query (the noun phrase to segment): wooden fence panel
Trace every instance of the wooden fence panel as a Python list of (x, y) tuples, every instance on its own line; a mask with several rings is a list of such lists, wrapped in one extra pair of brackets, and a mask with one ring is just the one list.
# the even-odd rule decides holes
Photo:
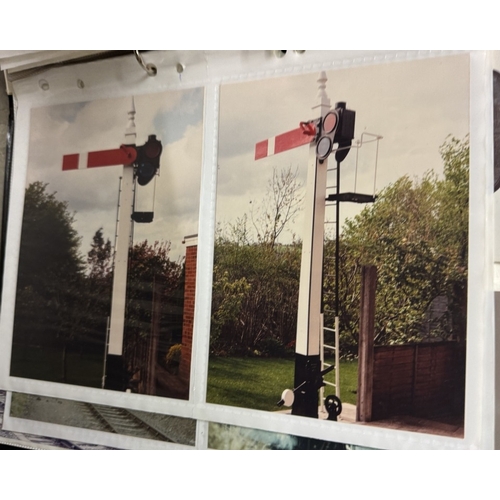
[(455, 342), (437, 342), (407, 345), (379, 346), (374, 347), (372, 413), (372, 420), (379, 420), (398, 415), (408, 415), (429, 418), (436, 416), (457, 414), (463, 406), (462, 400), (464, 396), (463, 377), (459, 375), (463, 370), (460, 345)]

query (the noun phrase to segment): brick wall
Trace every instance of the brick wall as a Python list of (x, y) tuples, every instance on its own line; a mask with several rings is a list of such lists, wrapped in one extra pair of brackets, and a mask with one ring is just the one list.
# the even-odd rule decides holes
[(179, 376), (185, 381), (189, 383), (191, 362), (195, 299), (196, 277), (197, 249), (197, 235), (193, 236), (185, 237), (186, 252), (185, 261), (185, 277), (184, 300), (182, 340), (182, 345), (181, 360), (179, 368)]

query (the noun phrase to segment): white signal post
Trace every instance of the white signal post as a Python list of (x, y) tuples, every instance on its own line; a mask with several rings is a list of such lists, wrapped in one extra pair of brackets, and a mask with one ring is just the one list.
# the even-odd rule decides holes
[[(363, 143), (377, 141), (377, 155), (379, 140), (383, 137), (373, 134), (363, 133), (359, 142), (353, 146), (356, 111), (346, 109), (346, 102), (337, 102), (333, 110), (326, 92), (327, 73), (321, 71), (318, 81), (318, 103), (311, 109), (320, 111), (315, 119), (300, 123), (300, 127), (257, 143), (255, 147), (255, 160), (308, 144), (309, 150), (305, 203), (305, 222), (302, 249), (296, 339), (294, 390), (284, 390), (279, 405), (292, 406), (292, 414), (318, 418), (318, 392), (325, 385), (323, 377), (332, 370), (336, 370), (336, 393), (339, 388), (339, 341), (339, 244), (340, 202), (373, 203), (377, 196), (352, 192), (340, 193), (340, 165), (352, 147), (360, 148)], [(336, 363), (323, 368), (323, 334), (322, 315), (324, 230), (326, 201), (334, 201), (336, 205), (335, 300), (335, 344)], [(336, 157), (336, 193), (326, 196), (327, 186), (328, 156), (332, 153)], [(329, 420), (336, 420), (342, 409), (341, 402), (337, 395), (326, 397), (324, 406), (327, 410)], [(363, 135), (373, 136), (372, 140), (363, 141)]]
[[(327, 184), (328, 155), (334, 142), (325, 153), (317, 154), (316, 122), (321, 130), (324, 116), (331, 110), (331, 103), (326, 93), (327, 74), (321, 71), (318, 81), (318, 89), (317, 104), (311, 109), (319, 111), (314, 122), (302, 122), (299, 129), (293, 130), (256, 144), (255, 160), (309, 143), (309, 154), (305, 203), (305, 223), (303, 236), (296, 340), (294, 391), (285, 391), (281, 403), (292, 402), (292, 414), (316, 418), (318, 417), (318, 391), (323, 381), (322, 366), (320, 354), (321, 342), (322, 279), (325, 207)], [(338, 122), (336, 119), (331, 131), (335, 131)]]
[[(136, 111), (134, 101), (132, 97), (131, 107), (128, 113), (128, 122), (125, 134), (125, 143), (119, 149), (98, 151), (80, 154), (69, 154), (63, 156), (62, 169), (64, 171), (119, 165), (123, 165), (115, 240), (113, 284), (107, 348), (105, 387), (110, 389), (124, 390), (123, 348), (129, 249), (132, 243), (132, 236), (135, 186), (134, 167), (137, 157), (135, 115)], [(156, 141), (156, 136), (150, 136), (149, 141)], [(161, 144), (157, 157), (161, 153)]]
[[(306, 356), (319, 355), (320, 349), (320, 318), (322, 298), (322, 277), (324, 230), (326, 188), (328, 160), (319, 161), (316, 154), (316, 144), (313, 140), (309, 147), (309, 154), (305, 203), (305, 220), (302, 249), (297, 327), (296, 353)], [(319, 115), (323, 118), (330, 109), (330, 100), (325, 92), (327, 77), (323, 71), (319, 78), (318, 104), (312, 108), (320, 111)]]
[[(121, 184), (116, 237), (115, 244), (113, 284), (110, 323), (108, 354), (120, 356), (123, 354), (123, 344), (126, 298), (126, 292), (128, 269), (128, 255), (131, 244), (132, 228), (132, 216), (134, 208), (134, 171), (133, 164), (124, 164)], [(125, 135), (125, 146), (135, 146), (136, 140), (135, 107), (133, 97)]]
[[(325, 206), (328, 160), (319, 161), (316, 149), (317, 144), (315, 140), (309, 144), (309, 155), (306, 186), (303, 241), (302, 246), (297, 324), (295, 369), (294, 384), (295, 390), (292, 414), (316, 418), (318, 417), (318, 384), (322, 381), (321, 372), (322, 366), (320, 354), (321, 333), (322, 287)], [(311, 109), (319, 111), (318, 115), (322, 118), (330, 111), (331, 104), (326, 92), (326, 73), (322, 71), (317, 81), (319, 85), (317, 100), (318, 104)]]
[[(336, 370), (336, 393), (339, 387), (339, 341), (339, 278), (340, 202), (373, 203), (377, 196), (351, 192), (340, 193), (340, 165), (352, 147), (361, 148), (365, 134), (375, 138), (364, 142), (378, 142), (382, 136), (364, 133), (353, 147), (356, 111), (346, 108), (346, 102), (337, 102), (333, 110), (326, 92), (327, 73), (321, 72), (318, 81), (318, 104), (311, 109), (319, 111), (316, 119), (300, 123), (300, 127), (255, 144), (255, 156), (256, 160), (309, 143), (309, 151), (305, 203), (305, 222), (302, 249), (296, 339), (294, 390), (284, 390), (279, 405), (292, 406), (292, 414), (318, 419), (319, 391), (325, 384), (323, 377), (332, 370)], [(335, 344), (336, 361), (334, 365), (323, 366), (323, 334), (322, 315), (324, 230), (326, 201), (334, 201), (336, 205), (335, 302)], [(326, 398), (324, 406), (328, 413), (328, 420), (336, 420), (343, 409), (338, 395), (331, 395)], [(333, 153), (336, 163), (336, 193), (326, 196), (327, 188), (328, 156)]]

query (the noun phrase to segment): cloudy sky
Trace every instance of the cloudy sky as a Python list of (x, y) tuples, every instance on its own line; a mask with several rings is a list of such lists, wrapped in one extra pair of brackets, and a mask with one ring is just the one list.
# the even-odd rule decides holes
[[(81, 251), (85, 255), (89, 250), (92, 237), (98, 228), (103, 227), (105, 237), (114, 242), (119, 182), (123, 166), (118, 166), (70, 171), (62, 171), (62, 159), (64, 154), (114, 149), (124, 143), (129, 110), (131, 106), (131, 97), (61, 105), (33, 109), (31, 115), (29, 160), (28, 165), (27, 184), (38, 180), (47, 183), (49, 193), (57, 192), (57, 198), (68, 202), (69, 211), (75, 212), (75, 227), (82, 239)], [(149, 224), (134, 224), (134, 241), (170, 240), (172, 246), (171, 257), (175, 260), (184, 254), (183, 237), (198, 232), (198, 220), (201, 156), (203, 125), (203, 88), (134, 97), (136, 112), (135, 119), (137, 135), (136, 145), (142, 145), (152, 133), (162, 141), (163, 149), (160, 165), (160, 175), (157, 179), (154, 209), (154, 221)], [(154, 180), (146, 186), (138, 188), (136, 211), (153, 211)]]
[[(416, 61), (382, 64), (327, 72), (327, 91), (332, 103), (346, 100), (348, 108), (356, 111), (356, 139), (365, 131), (383, 136), (379, 146), (376, 191), (406, 174), (420, 178), (427, 170), (443, 171), (438, 148), (450, 134), (462, 139), (469, 131), (469, 67), (467, 54)], [(309, 148), (305, 146), (258, 161), (254, 161), (254, 149), (257, 142), (298, 127), (300, 121), (316, 118), (318, 72), (303, 75), (221, 85), (217, 201), (217, 222), (230, 223), (259, 206), (274, 168), (298, 168), (299, 181), (304, 185)], [(62, 172), (61, 163), (64, 154), (112, 149), (123, 143), (131, 97), (32, 109), (31, 118), (30, 147), (27, 183), (39, 180), (49, 183), (48, 192), (57, 192), (58, 199), (68, 201), (70, 211), (75, 212), (76, 228), (82, 239), (82, 253), (87, 253), (95, 230), (103, 226), (105, 236), (113, 241), (121, 166)], [(164, 145), (155, 199), (155, 221), (150, 224), (135, 224), (134, 232), (135, 240), (167, 240), (172, 242), (171, 256), (175, 259), (184, 254), (183, 237), (198, 232), (199, 189), (203, 130), (203, 88), (135, 96), (137, 144), (142, 145), (150, 134), (156, 134)], [(356, 192), (374, 194), (376, 148), (373, 142), (358, 150)], [(342, 166), (341, 191), (353, 191), (356, 168), (356, 150), (352, 149)], [(153, 182), (137, 191), (137, 210), (152, 210)], [(341, 218), (354, 216), (363, 206), (344, 202), (341, 208)], [(301, 236), (303, 222), (300, 215), (290, 230)], [(289, 232), (281, 241), (291, 239)]]
[[(332, 104), (346, 100), (348, 108), (356, 111), (355, 135), (358, 140), (364, 131), (384, 136), (379, 145), (376, 192), (405, 174), (418, 177), (430, 169), (442, 174), (442, 164), (438, 149), (449, 134), (461, 139), (469, 133), (469, 67), (467, 54), (416, 61), (383, 64), (327, 72), (326, 90)], [(316, 73), (244, 83), (232, 83), (221, 87), (217, 221), (221, 223), (231, 223), (255, 206), (265, 195), (267, 184), (274, 168), (298, 168), (300, 180), (304, 186), (309, 147), (303, 146), (278, 155), (254, 161), (254, 147), (257, 142), (298, 127), (300, 121), (317, 118), (319, 112), (311, 108), (317, 104), (318, 77), (320, 73)], [(374, 143), (365, 145), (358, 151), (357, 192), (373, 195), (376, 149)], [(341, 167), (341, 191), (353, 191), (356, 168), (356, 151), (352, 149)], [(353, 216), (362, 209), (362, 205), (342, 203), (340, 217)], [(303, 222), (299, 217), (291, 230), (300, 235)]]

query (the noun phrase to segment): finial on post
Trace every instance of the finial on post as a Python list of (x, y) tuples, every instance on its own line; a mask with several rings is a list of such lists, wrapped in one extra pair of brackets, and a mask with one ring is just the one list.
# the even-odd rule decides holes
[(128, 112), (128, 121), (125, 133), (125, 145), (135, 145), (136, 141), (136, 134), (135, 115), (136, 113), (134, 97), (132, 96), (131, 104), (131, 108)]
[(330, 109), (331, 105), (331, 101), (326, 92), (326, 83), (328, 79), (326, 73), (323, 71), (321, 71), (317, 80), (318, 84), (317, 104), (311, 109), (321, 108), (322, 112), (322, 115)]

